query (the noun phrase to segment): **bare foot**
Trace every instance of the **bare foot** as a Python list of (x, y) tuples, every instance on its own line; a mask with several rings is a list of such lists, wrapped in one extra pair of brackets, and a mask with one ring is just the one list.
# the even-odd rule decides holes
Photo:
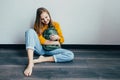
[(24, 72), (25, 76), (31, 76), (33, 67), (35, 65), (32, 63), (28, 65)]
[(44, 56), (40, 56), (38, 59), (34, 59), (33, 62), (34, 63), (38, 63), (43, 62), (43, 61), (45, 57)]

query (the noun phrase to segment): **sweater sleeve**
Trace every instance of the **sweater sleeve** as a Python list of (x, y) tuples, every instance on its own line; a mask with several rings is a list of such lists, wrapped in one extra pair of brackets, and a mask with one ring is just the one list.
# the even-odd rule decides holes
[(62, 31), (58, 22), (54, 22), (55, 29), (56, 29), (59, 36), (60, 36), (60, 40), (59, 41), (61, 45), (64, 41), (64, 38), (62, 34)]
[(46, 40), (41, 34), (39, 37), (38, 35), (39, 40), (41, 44), (44, 44)]

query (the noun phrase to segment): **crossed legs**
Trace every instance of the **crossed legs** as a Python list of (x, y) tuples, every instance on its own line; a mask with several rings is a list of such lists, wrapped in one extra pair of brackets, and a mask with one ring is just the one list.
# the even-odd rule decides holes
[(34, 54), (32, 49), (27, 49), (28, 59), (28, 63), (27, 67), (24, 72), (25, 76), (31, 76), (33, 68), (35, 63), (48, 62), (54, 62), (54, 57), (52, 56), (47, 57), (41, 56), (37, 59), (33, 59), (33, 54)]

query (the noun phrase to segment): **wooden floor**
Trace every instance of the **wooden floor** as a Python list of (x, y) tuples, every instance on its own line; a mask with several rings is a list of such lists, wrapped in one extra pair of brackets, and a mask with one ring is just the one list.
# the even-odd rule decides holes
[[(0, 49), (0, 80), (120, 80), (120, 51), (108, 50), (84, 50), (76, 49), (76, 50), (71, 49), (74, 53), (75, 54), (75, 58), (72, 62), (66, 63), (44, 63), (36, 64), (34, 68), (33, 69), (33, 73), (31, 77), (25, 77), (23, 73), (24, 70), (26, 66), (27, 62), (27, 58), (26, 51), (24, 50), (18, 50)], [(39, 56), (35, 55), (35, 59), (36, 58)]]

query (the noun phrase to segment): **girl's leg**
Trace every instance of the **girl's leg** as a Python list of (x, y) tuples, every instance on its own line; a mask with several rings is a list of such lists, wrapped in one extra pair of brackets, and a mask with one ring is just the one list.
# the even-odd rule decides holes
[(35, 50), (33, 51), (40, 55), (43, 55), (44, 53), (44, 51), (41, 44), (40, 45), (40, 41), (39, 41), (37, 33), (32, 29), (30, 29), (26, 31), (25, 34), (25, 40), (26, 46), (26, 50), (30, 48), (30, 49)]
[(73, 60), (74, 56), (73, 52), (69, 50), (65, 49), (60, 49), (62, 48), (51, 51), (47, 51), (45, 52), (47, 56), (48, 55), (52, 55), (49, 57), (42, 57), (44, 56), (40, 57), (33, 62), (35, 63), (44, 62), (52, 60), (50, 58), (54, 59), (51, 61), (60, 62), (65, 62)]
[(26, 50), (27, 50), (28, 58), (28, 65), (24, 72), (24, 73), (26, 76), (30, 76), (32, 73), (32, 69), (34, 64), (33, 63), (33, 53), (34, 51), (41, 55), (45, 54), (44, 53), (44, 50), (43, 50), (38, 38), (37, 34), (36, 33), (33, 29), (28, 29), (30, 30), (26, 31), (25, 36)]
[(74, 55), (72, 51), (65, 49), (59, 48), (61, 49), (52, 50), (54, 51), (50, 51), (46, 54), (50, 55), (54, 55), (53, 56), (55, 60), (55, 62), (65, 62), (72, 61), (74, 59)]
[(32, 69), (34, 65), (33, 62), (33, 50), (31, 49), (27, 49), (28, 59), (28, 65), (24, 72), (25, 75), (27, 76), (31, 76), (32, 72)]
[(33, 62), (33, 63), (37, 63), (46, 62), (55, 62), (55, 60), (53, 56), (45, 57), (44, 56), (40, 56), (38, 59), (34, 59)]

